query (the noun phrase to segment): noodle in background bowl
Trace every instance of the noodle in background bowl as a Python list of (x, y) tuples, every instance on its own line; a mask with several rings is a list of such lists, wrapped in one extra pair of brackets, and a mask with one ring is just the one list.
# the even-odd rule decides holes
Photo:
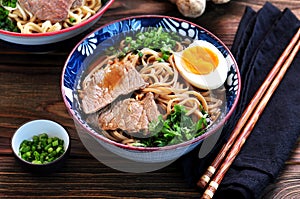
[[(113, 154), (132, 161), (144, 163), (161, 163), (175, 160), (193, 149), (198, 145), (206, 138), (221, 129), (232, 113), (236, 106), (239, 97), (240, 89), (240, 75), (235, 60), (227, 47), (214, 35), (200, 26), (184, 20), (167, 16), (149, 15), (143, 15), (126, 18), (112, 22), (99, 28), (88, 35), (80, 42), (76, 46), (70, 54), (66, 62), (62, 72), (61, 83), (61, 90), (64, 102), (69, 112), (73, 119), (79, 136), (85, 146), (92, 155), (100, 161), (103, 161), (102, 156), (106, 156), (98, 148), (100, 146)], [(207, 41), (216, 46), (221, 52), (225, 58), (228, 66), (228, 75), (224, 85), (226, 97), (225, 104), (225, 108), (221, 115), (220, 119), (215, 122), (205, 133), (189, 141), (182, 143), (160, 147), (139, 147), (122, 144), (109, 139), (102, 135), (90, 126), (81, 112), (76, 109), (78, 105), (74, 92), (77, 88), (78, 78), (87, 67), (93, 62), (95, 62), (95, 57), (103, 52), (104, 49), (114, 45), (113, 42), (117, 42), (117, 37), (121, 35), (125, 36), (128, 32), (145, 30), (144, 29), (149, 27), (163, 27), (165, 31), (176, 32), (183, 36), (188, 37), (193, 40), (199, 39)]]
[(82, 33), (90, 28), (100, 19), (107, 9), (111, 6), (114, 1), (115, 0), (106, 0), (95, 14), (84, 21), (73, 26), (67, 28), (52, 32), (40, 33), (24, 34), (26, 33), (19, 33), (7, 31), (0, 29), (0, 39), (11, 43), (23, 45), (39, 45), (50, 44), (66, 40), (71, 38)]

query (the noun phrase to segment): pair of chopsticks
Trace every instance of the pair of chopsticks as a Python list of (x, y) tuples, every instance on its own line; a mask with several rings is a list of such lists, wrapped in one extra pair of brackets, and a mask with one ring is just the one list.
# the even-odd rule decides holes
[(212, 163), (203, 175), (198, 181), (197, 186), (203, 188), (207, 187), (201, 198), (204, 199), (212, 199), (218, 187), (226, 173), (241, 149), (246, 140), (250, 134), (255, 125), (267, 104), (272, 95), (280, 83), (284, 76), (286, 72), (299, 50), (300, 44), (300, 27), (297, 32), (292, 39), (266, 78), (263, 83), (257, 91), (240, 118), (237, 123), (228, 141), (222, 148)]

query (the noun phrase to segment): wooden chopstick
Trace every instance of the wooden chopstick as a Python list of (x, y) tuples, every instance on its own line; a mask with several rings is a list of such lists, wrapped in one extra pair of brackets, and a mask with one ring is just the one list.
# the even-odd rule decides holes
[(274, 66), (268, 75), (263, 83), (257, 91), (252, 99), (246, 108), (236, 125), (229, 139), (225, 145), (222, 148), (215, 159), (202, 176), (199, 180), (197, 184), (198, 187), (204, 188), (210, 180), (210, 179), (215, 172), (218, 167), (221, 163), (227, 153), (239, 134), (241, 130), (247, 121), (261, 99), (273, 80), (290, 53), (298, 40), (299, 40), (300, 34), (300, 27), (297, 32)]
[(292, 63), (293, 59), (299, 50), (300, 45), (300, 41), (299, 40), (295, 48), (292, 52), (290, 57), (287, 60), (280, 71), (279, 72), (274, 81), (270, 86), (262, 100), (258, 105), (253, 113), (253, 114), (235, 142), (230, 152), (225, 159), (219, 169), (210, 183), (203, 196), (202, 195), (202, 199), (212, 198), (214, 194), (226, 173), (229, 168), (241, 149), (247, 138), (251, 133), (251, 132), (260, 116), (267, 104), (272, 95), (278, 86), (287, 70), (291, 63)]
[[(233, 161), (243, 145), (261, 114), (267, 104), (273, 93), (276, 89), (294, 58), (299, 50), (300, 43), (299, 39), (300, 35), (300, 27), (297, 32), (293, 38), (288, 46), (282, 54), (271, 71), (270, 72), (265, 80), (262, 85), (256, 93), (247, 107), (243, 113), (230, 137), (228, 141), (222, 148), (212, 164), (200, 179), (197, 184), (200, 187), (205, 187), (216, 170), (220, 164), (221, 166), (216, 175), (210, 183), (203, 195), (202, 198), (212, 198), (219, 184), (223, 178), (229, 167)], [(224, 158), (233, 144), (233, 147), (222, 165), (221, 164)], [(248, 119), (252, 115), (249, 122), (247, 124), (244, 129), (243, 128)], [(261, 103), (258, 102), (261, 100)], [(242, 129), (242, 133), (240, 133)]]

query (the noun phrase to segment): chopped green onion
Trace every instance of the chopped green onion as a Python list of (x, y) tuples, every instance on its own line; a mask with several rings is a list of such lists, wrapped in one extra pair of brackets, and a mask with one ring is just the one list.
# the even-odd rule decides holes
[(155, 59), (160, 62), (164, 62), (164, 59), (159, 57), (160, 58)]
[(56, 138), (56, 140), (52, 142), (52, 145), (53, 147), (58, 146), (58, 140)]
[(142, 52), (138, 50), (138, 54), (140, 58), (141, 56), (142, 58), (143, 54)]
[(75, 23), (76, 21), (77, 20), (73, 17), (70, 17), (69, 20), (71, 23)]
[(165, 61), (168, 60), (169, 56), (174, 49), (175, 51), (176, 43), (182, 41), (182, 38), (174, 32), (170, 32), (164, 31), (164, 30), (161, 26), (159, 27), (150, 27), (145, 30), (137, 33), (133, 36), (127, 36), (124, 38), (124, 42), (125, 46), (122, 50), (117, 49), (113, 47), (109, 47), (106, 51), (106, 53), (116, 53), (117, 50), (118, 57), (122, 57), (129, 52), (132, 52), (139, 53), (139, 50), (143, 48), (150, 48), (150, 49), (159, 51), (164, 52), (163, 58)]
[(22, 141), (22, 142), (19, 149), (20, 156), (25, 160), (31, 162), (35, 164), (44, 164), (52, 161), (56, 159), (61, 156), (64, 152), (65, 151), (63, 146), (64, 142), (63, 140), (56, 137), (50, 137), (45, 133), (42, 134), (33, 136), (31, 140), (26, 140)]
[(132, 40), (132, 38), (131, 37), (127, 37), (126, 36), (125, 41), (127, 44), (131, 42)]

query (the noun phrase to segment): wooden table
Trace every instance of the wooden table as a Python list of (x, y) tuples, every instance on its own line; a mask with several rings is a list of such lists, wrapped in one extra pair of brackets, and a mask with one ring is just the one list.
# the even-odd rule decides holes
[[(17, 49), (10, 44), (0, 41), (0, 170), (0, 197), (18, 198), (84, 197), (117, 198), (121, 197), (130, 198), (199, 198), (201, 194), (192, 188), (187, 187), (179, 170), (174, 163), (155, 172), (137, 174), (121, 172), (104, 165), (89, 154), (81, 142), (76, 132), (72, 119), (68, 114), (63, 102), (60, 91), (60, 79), (61, 71), (68, 54), (72, 48), (84, 35), (74, 38), (73, 43), (64, 44), (59, 48), (47, 53), (32, 53)], [(51, 119), (64, 125), (70, 131), (72, 148), (70, 156), (62, 169), (49, 176), (37, 176), (23, 170), (15, 160), (10, 147), (10, 140), (15, 130), (22, 124), (28, 121), (41, 118)], [(209, 2), (204, 15), (196, 19), (188, 19), (211, 31), (230, 47), (233, 41), (236, 30), (246, 5), (248, 5), (257, 10), (267, 1), (264, 0), (233, 0), (227, 5), (214, 5)], [(169, 15), (183, 18), (174, 5), (165, 0), (116, 0), (113, 5), (93, 28), (98, 27), (113, 20), (128, 16), (143, 14), (154, 14)], [(293, 152), (277, 182), (267, 187), (263, 198), (280, 198), (284, 195), (288, 196), (297, 195), (300, 199), (300, 141)], [(300, 0), (269, 0), (281, 9), (288, 7), (300, 18)]]

